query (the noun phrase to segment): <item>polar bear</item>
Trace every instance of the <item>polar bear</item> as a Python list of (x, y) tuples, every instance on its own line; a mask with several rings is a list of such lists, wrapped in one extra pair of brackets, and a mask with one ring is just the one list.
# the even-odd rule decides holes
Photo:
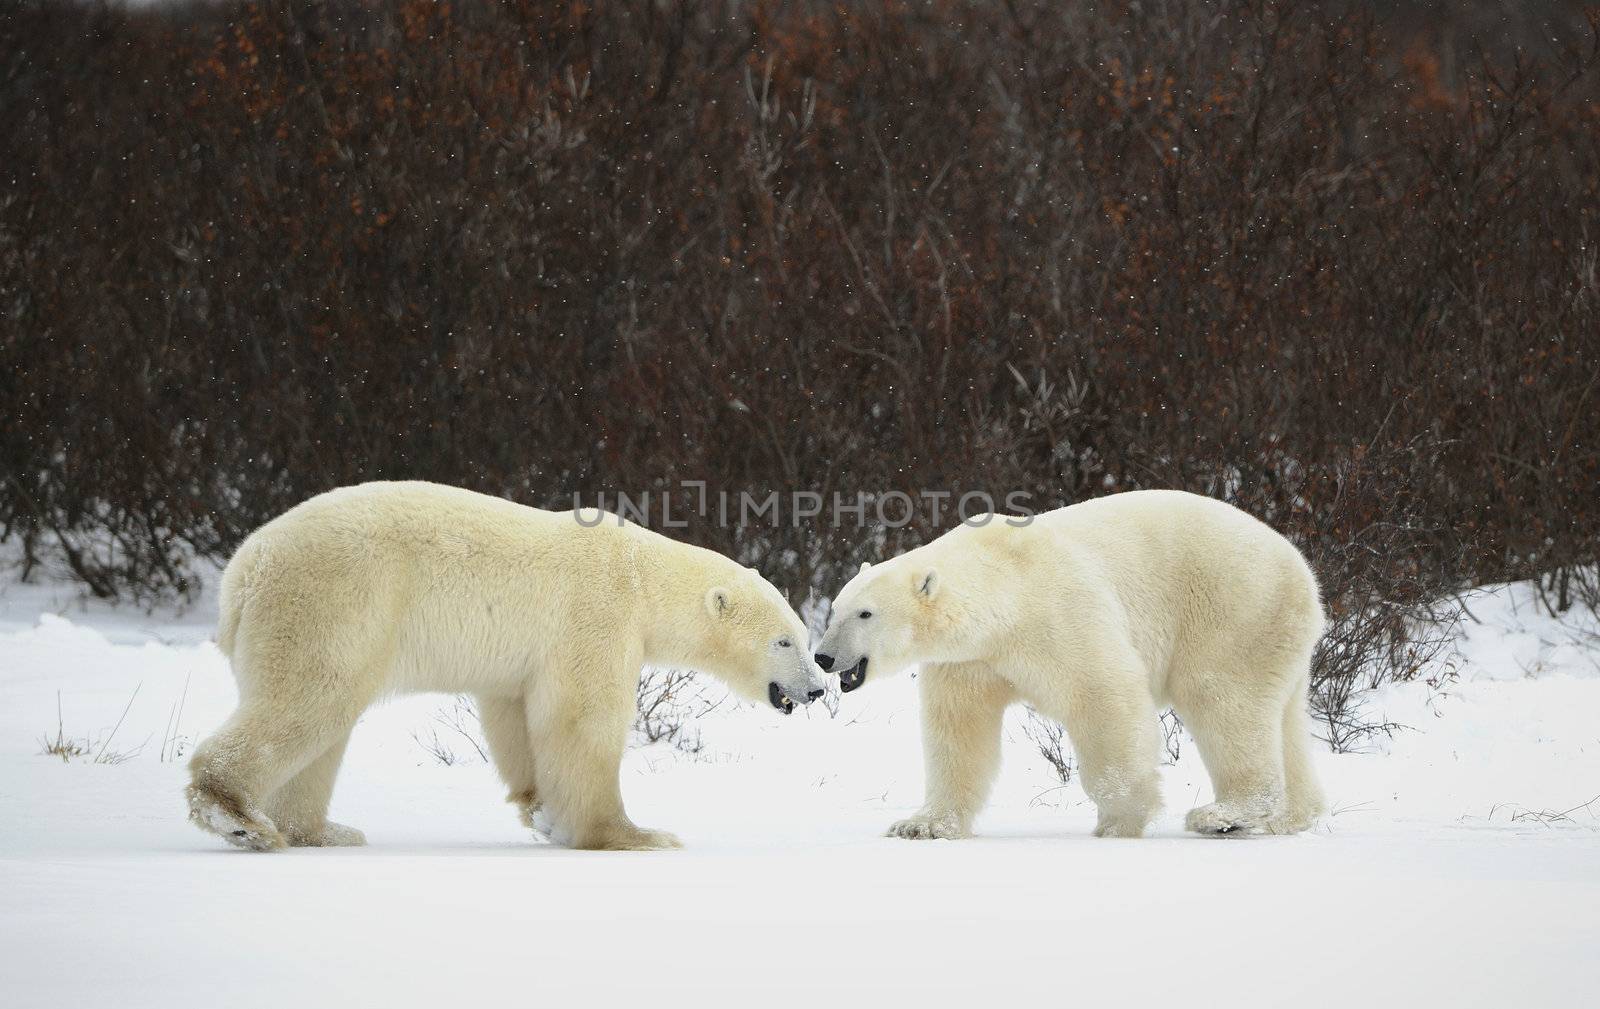
[(235, 713), (194, 754), (187, 797), (194, 822), (245, 849), (362, 844), (361, 832), (326, 820), (330, 794), (350, 732), (363, 710), (382, 696), (418, 690), (475, 694), (492, 759), (529, 826), (541, 807), (553, 840), (578, 848), (655, 849), (679, 847), (672, 834), (636, 827), (624, 812), (618, 775), (644, 664), (698, 669), (717, 676), (742, 695), (788, 712), (823, 695), (823, 676), (810, 657), (805, 626), (777, 590), (751, 568), (609, 516), (547, 512), (444, 485), (401, 482), (364, 484), (318, 495), (269, 522), (246, 539), (222, 574), (218, 644), (231, 660), (241, 699)]
[(1171, 704), (1195, 740), (1214, 787), (1215, 800), (1188, 813), (1187, 829), (1206, 834), (1299, 832), (1325, 812), (1313, 765), (1307, 704), (1311, 654), (1325, 624), (1316, 579), (1297, 549), (1268, 526), (1223, 502), (1172, 490), (1114, 494), (1023, 520), (1001, 518), (959, 527), (926, 545), (861, 571), (840, 590), (817, 654), (819, 666), (839, 672), (844, 691), (919, 663), (926, 775), (926, 803), (917, 815), (891, 825), (889, 835), (915, 839), (966, 837), (998, 771), (1003, 711), (1018, 699), (1063, 724), (1077, 756), (1086, 792), (1098, 807), (1097, 836), (1140, 837), (1158, 808), (1158, 708)]

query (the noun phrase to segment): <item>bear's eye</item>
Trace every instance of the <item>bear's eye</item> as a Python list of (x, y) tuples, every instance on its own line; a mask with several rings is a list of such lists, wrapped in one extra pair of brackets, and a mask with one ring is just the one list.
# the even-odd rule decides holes
[(862, 610), (858, 615), (860, 619), (867, 619), (872, 616), (872, 612), (868, 610)]
[(792, 647), (792, 643), (788, 638), (778, 640), (777, 645), (782, 648), (788, 648)]

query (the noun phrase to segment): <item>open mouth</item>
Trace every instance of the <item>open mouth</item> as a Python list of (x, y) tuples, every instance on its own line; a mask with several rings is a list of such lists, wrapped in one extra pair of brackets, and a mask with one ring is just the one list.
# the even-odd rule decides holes
[(774, 708), (789, 714), (794, 710), (795, 704), (776, 682), (769, 682), (768, 698)]
[(841, 688), (843, 692), (848, 693), (860, 687), (866, 678), (868, 660), (864, 656), (859, 662), (850, 668), (840, 673)]

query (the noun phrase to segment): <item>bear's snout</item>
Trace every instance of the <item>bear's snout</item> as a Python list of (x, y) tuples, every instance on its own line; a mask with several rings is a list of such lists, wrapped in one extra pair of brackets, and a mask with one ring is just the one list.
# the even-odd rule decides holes
[(833, 656), (823, 653), (817, 652), (814, 657), (817, 664), (823, 671), (830, 671), (834, 662)]
[(776, 681), (770, 681), (768, 689), (768, 698), (773, 707), (787, 714), (792, 713), (797, 704), (809, 704), (824, 696), (825, 691), (824, 687), (807, 685), (803, 690), (803, 699), (797, 702), (795, 698), (790, 696), (789, 692)]

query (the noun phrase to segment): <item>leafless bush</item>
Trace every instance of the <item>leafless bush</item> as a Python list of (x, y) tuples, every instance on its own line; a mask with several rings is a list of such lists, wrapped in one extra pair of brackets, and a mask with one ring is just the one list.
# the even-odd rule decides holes
[(438, 763), (444, 766), (454, 766), (462, 760), (446, 739), (441, 738), (436, 730), (431, 728), (426, 730), (413, 730), (412, 739), (431, 757)]
[(641, 677), (636, 694), (637, 712), (634, 728), (639, 737), (647, 743), (667, 742), (684, 753), (698, 753), (703, 746), (697, 720), (714, 710), (721, 704), (724, 695), (706, 689), (693, 673), (685, 670), (650, 668)]
[(1063, 785), (1070, 784), (1076, 769), (1076, 762), (1071, 750), (1070, 744), (1061, 725), (1029, 707), (1024, 729), (1026, 735), (1035, 745), (1039, 753), (1050, 766)]
[(1167, 763), (1176, 764), (1181, 757), (1182, 743), (1185, 734), (1182, 722), (1175, 712), (1169, 709), (1161, 714), (1159, 719), (1163, 738), (1163, 749)]
[(1570, 572), (1570, 580), (1567, 584), (1577, 602), (1592, 612), (1600, 614), (1600, 566), (1578, 567)]
[[(453, 698), (451, 706), (434, 712), (431, 718), (434, 725), (422, 730), (413, 730), (412, 739), (436, 761), (445, 766), (454, 766), (475, 756), (477, 762), (488, 762), (489, 756), (481, 738), (480, 717), (475, 706), (464, 696), (458, 695)], [(455, 749), (460, 741), (465, 741), (471, 751), (464, 754)]]
[[(1070, 743), (1061, 725), (1029, 707), (1024, 732), (1056, 774), (1062, 784), (1069, 784), (1077, 768)], [(1175, 764), (1180, 759), (1183, 730), (1181, 720), (1169, 709), (1161, 714), (1159, 719), (1163, 738), (1163, 749), (1167, 762)]]

